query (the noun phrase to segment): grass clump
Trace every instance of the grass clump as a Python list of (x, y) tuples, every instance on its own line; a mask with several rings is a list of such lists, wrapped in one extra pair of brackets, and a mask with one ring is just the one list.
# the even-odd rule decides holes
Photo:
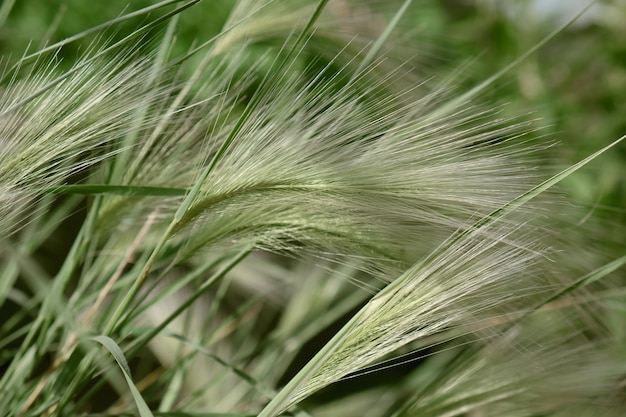
[[(622, 226), (571, 206), (565, 196), (551, 190), (604, 155), (619, 151), (620, 138), (557, 170), (549, 163), (554, 147), (543, 139), (534, 118), (509, 115), (506, 105), (482, 106), (479, 101), (514, 68), (514, 64), (461, 91), (451, 87), (459, 77), (433, 70), (434, 80), (422, 81), (403, 48), (404, 22), (417, 19), (408, 0), (387, 9), (376, 4), (339, 2), (238, 1), (232, 4), (166, 0), (125, 14), (16, 60), (5, 71), (0, 107), (1, 310), (7, 319), (0, 326), (0, 414), (20, 416), (247, 416), (251, 415), (498, 416), (619, 415), (624, 405), (623, 263), (623, 244), (604, 242), (598, 234)], [(185, 23), (205, 7), (222, 17), (220, 31), (210, 27), (199, 42), (187, 42)], [(58, 58), (85, 40), (93, 45), (69, 65)], [(441, 9), (429, 4), (432, 20)], [(520, 66), (534, 58), (520, 54)]]

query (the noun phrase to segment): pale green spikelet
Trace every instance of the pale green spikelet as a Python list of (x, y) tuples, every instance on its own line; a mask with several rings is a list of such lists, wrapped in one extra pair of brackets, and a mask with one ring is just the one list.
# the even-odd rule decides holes
[(2, 148), (0, 154), (0, 182), (2, 188), (3, 232), (9, 232), (24, 219), (28, 211), (25, 205), (29, 200), (45, 191), (62, 184), (71, 176), (83, 172), (100, 161), (120, 151), (116, 147), (122, 137), (130, 132), (131, 126), (130, 121), (136, 111), (148, 102), (157, 100), (164, 92), (157, 87), (146, 91), (143, 82), (148, 61), (133, 59), (120, 54), (109, 58), (94, 58), (87, 55), (64, 74), (57, 72), (53, 60), (46, 66), (34, 65), (32, 70), (23, 76), (18, 75), (2, 91), (0, 107)]

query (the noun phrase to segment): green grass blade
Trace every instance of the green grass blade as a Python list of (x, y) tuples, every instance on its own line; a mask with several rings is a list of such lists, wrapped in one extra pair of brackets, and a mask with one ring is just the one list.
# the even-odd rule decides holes
[(251, 248), (245, 248), (234, 256), (230, 261), (204, 282), (200, 288), (199, 288), (166, 319), (164, 320), (147, 335), (141, 339), (139, 343), (133, 347), (130, 354), (133, 355), (146, 345), (151, 340), (162, 331), (177, 317), (181, 314), (209, 288), (215, 283), (221, 279), (249, 254), (251, 252)]
[(132, 379), (129, 366), (121, 349), (113, 339), (103, 335), (99, 335), (91, 338), (93, 340), (103, 345), (114, 357), (122, 371), (127, 382), (141, 417), (154, 417), (148, 406), (135, 385)]
[(505, 216), (552, 187), (595, 159), (624, 140), (626, 138), (626, 134), (606, 146), (573, 165), (565, 169), (512, 201), (503, 207), (493, 212), (487, 217), (485, 221), (490, 218), (493, 219)]
[(592, 7), (595, 1), (592, 1), (573, 17), (554, 30), (531, 48), (504, 67), (477, 85), (439, 108), (422, 122), (427, 123), (444, 117), (457, 110), (462, 104), (470, 101), (478, 95), (483, 92), (492, 84), (514, 68), (519, 65), (536, 52), (543, 47), (575, 22)]
[(13, 7), (15, 3), (15, 0), (5, 0), (0, 7), (0, 28), (2, 28)]
[(380, 51), (383, 45), (387, 40), (394, 29), (412, 2), (414, 0), (405, 0), (401, 7), (395, 14), (391, 21), (386, 25), (384, 31), (377, 39), (357, 69), (354, 74), (353, 79), (359, 76), (373, 61)]
[(617, 270), (626, 264), (626, 255), (600, 267), (579, 279), (570, 285), (555, 294), (544, 301), (532, 311), (535, 311), (547, 304), (558, 299), (567, 294), (579, 288), (583, 287), (599, 280)]
[(55, 187), (44, 190), (45, 193), (61, 194), (96, 195), (118, 195), (144, 197), (148, 196), (159, 197), (169, 197), (184, 196), (188, 191), (187, 189), (164, 187), (136, 186), (130, 185), (87, 184), (78, 184), (76, 185), (67, 185)]
[[(21, 59), (22, 64), (48, 52), (56, 50), (66, 45), (86, 37), (91, 34), (99, 32), (128, 20), (153, 12), (161, 8), (174, 4), (183, 2), (185, 0), (165, 0), (130, 13), (125, 14), (119, 17), (88, 29), (84, 31), (43, 48), (32, 54), (25, 56)], [(193, 0), (186, 3), (194, 4), (202, 0)]]

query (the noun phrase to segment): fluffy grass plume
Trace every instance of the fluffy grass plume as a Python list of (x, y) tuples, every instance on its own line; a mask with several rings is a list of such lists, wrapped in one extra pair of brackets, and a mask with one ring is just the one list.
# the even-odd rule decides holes
[[(466, 89), (451, 86), (465, 79), (436, 73), (420, 80), (421, 68), (406, 55), (404, 23), (416, 18), (409, 0), (392, 5), (336, 0), (207, 2), (166, 0), (132, 11), (7, 64), (0, 99), (0, 308), (6, 319), (0, 326), (0, 415), (23, 416), (254, 416), (451, 416), (619, 416), (624, 407), (623, 314), (623, 245), (615, 244), (605, 255), (579, 246), (602, 220), (593, 213), (581, 213), (551, 189), (606, 153), (614, 152), (623, 137), (558, 171), (546, 165), (553, 143), (541, 138), (535, 119), (510, 115), (505, 105), (481, 106), (483, 96), (513, 68), (568, 25), (563, 26), (495, 75)], [(219, 29), (209, 27), (205, 38), (186, 43), (183, 33), (196, 12), (219, 22)], [(105, 32), (67, 66), (59, 57), (100, 30)], [(9, 1), (0, 8), (1, 21), (13, 11)]]

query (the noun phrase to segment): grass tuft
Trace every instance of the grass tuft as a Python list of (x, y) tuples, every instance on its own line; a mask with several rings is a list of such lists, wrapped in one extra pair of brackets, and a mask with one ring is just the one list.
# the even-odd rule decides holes
[[(411, 28), (417, 22), (445, 33), (469, 33), (483, 21), (491, 39), (501, 39), (516, 26), (497, 10), (452, 2), (470, 15), (463, 17), (437, 3), (396, 2), (243, 0), (214, 2), (167, 0), (132, 8), (64, 38), (54, 35), (80, 7), (71, 0), (44, 33), (50, 44), (6, 62), (0, 91), (0, 313), (0, 415), (21, 416), (262, 416), (518, 416), (523, 417), (620, 416), (624, 407), (624, 262), (623, 225), (619, 186), (612, 170), (623, 146), (623, 129), (593, 146), (573, 145), (575, 158), (560, 150), (541, 117), (551, 104), (542, 103), (534, 115), (519, 109), (531, 83), (539, 83), (537, 54), (577, 32), (571, 20), (475, 78), (470, 68), (485, 68), (481, 58), (456, 70), (420, 54)], [(596, 192), (583, 178), (602, 171), (611, 196), (587, 209), (571, 198)], [(26, 6), (6, 1), (0, 8), (1, 35), (30, 16)], [(565, 76), (560, 67), (542, 76), (547, 80)], [(508, 92), (516, 79), (523, 91)]]

